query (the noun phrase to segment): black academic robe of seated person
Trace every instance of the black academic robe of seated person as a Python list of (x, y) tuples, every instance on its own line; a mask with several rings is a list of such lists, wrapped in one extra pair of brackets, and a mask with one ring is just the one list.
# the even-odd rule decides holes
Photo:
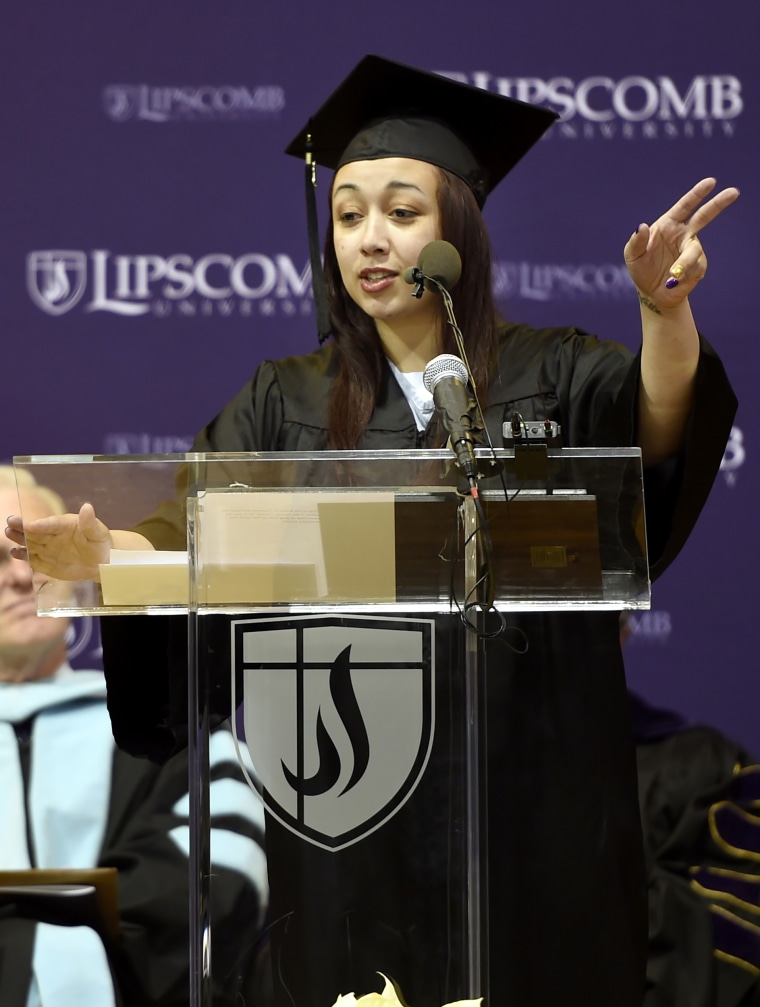
[[(641, 1007), (647, 946), (647, 889), (637, 797), (636, 770), (616, 612), (525, 613), (510, 617), (507, 638), (487, 644), (487, 691), (490, 1007)], [(447, 983), (446, 891), (440, 890), (440, 911), (432, 921), (414, 903), (415, 886), (435, 888), (447, 853), (436, 827), (446, 816), (447, 705), (457, 702), (436, 670), (438, 714), (430, 763), (417, 790), (396, 815), (360, 843), (336, 853), (305, 843), (270, 818), (267, 839), (271, 893), (272, 947), (278, 1006), (330, 1007), (338, 994), (354, 990), (357, 995), (381, 988), (374, 970), (390, 972), (412, 1007), (434, 1007), (463, 995)], [(504, 324), (500, 332), (500, 350), (487, 396), (486, 418), (493, 444), (502, 444), (502, 424), (517, 410), (524, 420), (557, 420), (567, 447), (634, 445), (639, 363), (626, 349), (572, 329), (538, 329)], [(196, 439), (195, 451), (318, 450), (325, 447), (327, 403), (337, 366), (334, 348), (328, 345), (308, 356), (266, 363)], [(716, 353), (703, 341), (685, 448), (663, 479), (660, 471), (647, 480), (647, 530), (651, 572), (655, 577), (672, 561), (687, 539), (717, 473), (737, 405)], [(147, 619), (146, 637), (135, 632), (135, 620), (103, 619), (106, 666), (116, 738), (126, 748), (161, 757), (180, 733), (184, 698), (183, 659), (168, 659), (162, 620)], [(363, 449), (401, 449), (425, 444), (402, 392), (386, 366), (379, 402), (359, 446)], [(140, 528), (160, 546), (182, 522), (169, 504)], [(220, 672), (212, 687), (222, 709), (228, 676), (227, 629), (214, 644)], [(452, 645), (453, 620), (436, 626), (439, 655)], [(125, 658), (130, 644), (141, 648), (140, 683)], [(521, 634), (527, 645), (520, 654), (507, 645)], [(405, 942), (416, 949), (411, 965), (399, 949)], [(382, 933), (366, 920), (369, 913), (381, 921)], [(304, 894), (314, 925), (299, 900)]]
[(760, 1003), (760, 765), (754, 755), (712, 726), (690, 723), (673, 711), (655, 708), (634, 693), (629, 694), (637, 755), (639, 791), (649, 882), (649, 947), (646, 994), (642, 1007), (758, 1007)]

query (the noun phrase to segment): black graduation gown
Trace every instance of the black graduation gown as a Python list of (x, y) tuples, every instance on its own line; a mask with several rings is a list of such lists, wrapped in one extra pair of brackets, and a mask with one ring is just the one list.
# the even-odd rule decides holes
[[(647, 942), (646, 885), (636, 787), (636, 773), (616, 613), (560, 612), (521, 615), (515, 620), (528, 642), (527, 652), (519, 657), (498, 641), (488, 646), (488, 709), (490, 1004), (541, 1007), (560, 1003), (569, 1007), (641, 1007)], [(503, 421), (517, 411), (526, 420), (555, 420), (561, 424), (565, 446), (627, 446), (634, 443), (639, 366), (626, 349), (574, 330), (503, 325), (498, 362), (488, 391), (486, 419), (493, 442), (500, 445)], [(327, 403), (337, 363), (332, 345), (308, 356), (264, 363), (246, 386), (199, 435), (194, 446), (197, 451), (317, 450), (324, 447)], [(653, 576), (669, 564), (685, 542), (718, 470), (737, 404), (718, 358), (703, 341), (686, 448), (667, 473), (652, 473), (647, 481), (647, 534)], [(156, 667), (144, 661), (143, 672), (154, 702), (150, 709), (142, 698), (139, 710), (125, 688), (120, 645), (110, 647), (108, 636), (119, 638), (118, 620), (104, 620), (106, 665), (116, 737), (120, 744), (157, 755), (166, 747), (171, 721), (176, 735), (184, 706), (181, 661), (172, 672), (181, 677), (173, 690), (165, 672), (166, 650), (153, 626)], [(363, 449), (415, 447), (422, 442), (403, 394), (386, 366), (379, 402), (360, 445)], [(284, 1003), (315, 1007), (352, 988), (360, 994), (378, 988), (371, 969), (383, 966), (364, 961), (341, 981), (329, 976), (323, 989), (308, 984), (305, 962), (286, 958), (275, 963), (283, 971)], [(273, 918), (290, 907), (278, 903), (278, 877), (285, 883), (298, 855), (289, 837), (275, 828), (267, 833)], [(401, 987), (411, 1007), (435, 1007), (450, 998), (445, 982), (402, 973)], [(363, 901), (345, 872), (337, 878), (343, 889), (337, 905), (323, 903), (317, 919)], [(171, 505), (140, 528), (159, 543), (178, 518)], [(421, 801), (429, 814), (435, 806), (435, 787), (422, 785)], [(371, 878), (379, 854), (373, 849), (360, 874)], [(317, 872), (326, 873), (332, 861), (316, 858)], [(380, 831), (403, 828), (401, 814)], [(325, 921), (323, 931), (334, 946), (334, 933)]]

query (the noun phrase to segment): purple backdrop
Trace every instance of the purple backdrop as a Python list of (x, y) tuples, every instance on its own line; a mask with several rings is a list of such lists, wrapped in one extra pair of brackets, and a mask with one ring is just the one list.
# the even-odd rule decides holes
[[(635, 347), (639, 311), (622, 263), (622, 245), (637, 224), (661, 214), (690, 184), (707, 174), (744, 189), (741, 202), (706, 232), (710, 275), (692, 298), (699, 325), (721, 352), (741, 400), (737, 426), (707, 509), (678, 563), (655, 587), (653, 611), (636, 615), (628, 656), (631, 685), (650, 698), (717, 725), (760, 754), (760, 693), (753, 627), (758, 605), (753, 575), (758, 556), (752, 507), (760, 488), (754, 462), (758, 376), (753, 310), (758, 212), (755, 157), (758, 125), (757, 5), (723, 3), (718, 21), (708, 0), (668, 9), (649, 0), (630, 6), (551, 0), (538, 4), (464, 5), (454, 0), (387, 3), (367, 11), (341, 0), (326, 4), (132, 2), (127, 6), (80, 0), (76, 7), (40, 0), (6, 9), (0, 63), (2, 82), (2, 322), (5, 374), (0, 459), (26, 453), (172, 452), (186, 450), (195, 431), (236, 391), (262, 358), (309, 350), (315, 344), (299, 163), (280, 153), (318, 103), (367, 50), (553, 106), (563, 120), (489, 201), (487, 214), (496, 250), (495, 287), (505, 313), (534, 324), (575, 324)], [(93, 629), (79, 627), (79, 660), (91, 663), (98, 644)]]

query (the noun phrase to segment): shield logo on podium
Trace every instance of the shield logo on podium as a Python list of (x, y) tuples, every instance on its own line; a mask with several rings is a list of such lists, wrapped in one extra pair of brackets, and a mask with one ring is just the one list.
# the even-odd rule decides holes
[(280, 617), (233, 621), (233, 663), (244, 684), (244, 720), (246, 741), (255, 769), (264, 789), (263, 799), (270, 813), (288, 829), (317, 846), (334, 851), (350, 846), (379, 828), (399, 810), (417, 787), (429, 759), (434, 733), (434, 620), (347, 616)]

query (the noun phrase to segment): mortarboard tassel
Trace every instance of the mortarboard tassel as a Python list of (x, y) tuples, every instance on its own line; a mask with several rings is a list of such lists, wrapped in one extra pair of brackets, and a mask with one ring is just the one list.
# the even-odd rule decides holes
[(308, 134), (306, 139), (305, 172), (307, 219), (310, 261), (312, 273), (312, 287), (317, 318), (318, 337), (320, 345), (326, 341), (332, 332), (327, 302), (327, 294), (319, 243), (319, 233), (315, 192), (316, 186), (316, 163), (313, 157), (312, 135)]

